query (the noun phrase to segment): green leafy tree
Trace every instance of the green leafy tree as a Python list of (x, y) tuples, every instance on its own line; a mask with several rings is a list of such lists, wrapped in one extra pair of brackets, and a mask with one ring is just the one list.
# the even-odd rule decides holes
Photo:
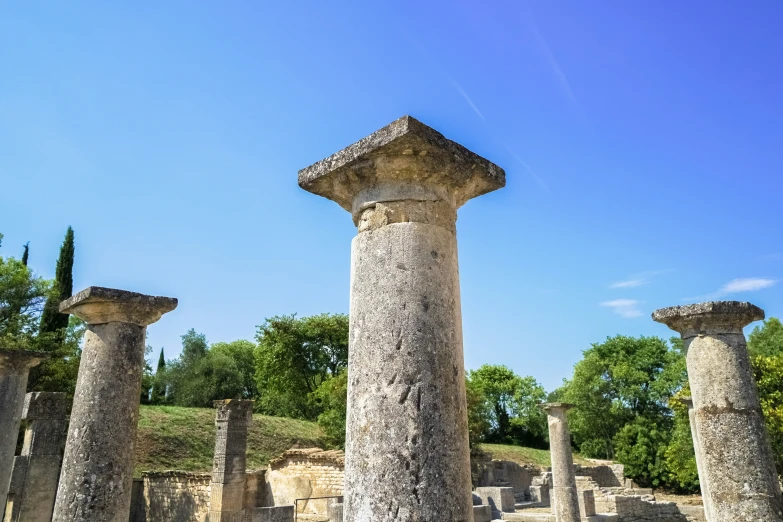
[(21, 261), (24, 266), (28, 266), (29, 254), (29, 242), (24, 245), (24, 249)]
[(577, 405), (568, 415), (574, 441), (584, 456), (615, 459), (626, 465), (626, 474), (641, 484), (651, 486), (670, 486), (673, 475), (668, 467), (667, 453), (675, 425), (674, 413), (669, 406), (669, 401), (686, 383), (685, 363), (681, 340), (674, 338), (669, 343), (656, 337), (629, 337), (619, 335), (595, 344), (583, 352), (583, 359), (575, 365), (574, 374), (556, 394), (561, 400)]
[(479, 369), (468, 372), (468, 388), (473, 392), (479, 393), (485, 403), (485, 409), (474, 409), (473, 416), (478, 420), (483, 411), (490, 430), (482, 438), (488, 442), (513, 443), (546, 448), (546, 416), (536, 405), (547, 397), (542, 386), (531, 377), (520, 377), (507, 367), (500, 365), (483, 365)]
[(229, 343), (221, 342), (212, 344), (210, 348), (210, 356), (216, 356), (221, 354), (235, 361), (238, 373), (237, 377), (241, 387), (239, 394), (240, 398), (247, 398), (256, 397), (258, 393), (255, 375), (255, 355), (256, 345), (250, 341), (246, 340), (238, 340)]
[(36, 337), (38, 320), (46, 302), (52, 293), (52, 283), (34, 274), (32, 270), (21, 262), (13, 258), (4, 258), (0, 256), (0, 344), (7, 349), (45, 349), (41, 346), (41, 340)]
[(256, 337), (258, 344), (256, 351), (256, 380), (259, 393), (257, 404), (258, 409), (267, 414), (312, 420), (316, 420), (322, 410), (311, 396), (323, 382), (345, 370), (347, 366), (348, 348), (348, 317), (344, 315), (322, 314), (310, 317), (298, 318), (293, 315), (269, 318), (260, 326)]
[(48, 347), (51, 356), (34, 369), (30, 372), (27, 391), (64, 392), (69, 398), (73, 397), (77, 380), (82, 350), (83, 337), (86, 330), (86, 323), (77, 317), (72, 315), (64, 332), (57, 335), (50, 333), (38, 334), (35, 344), (37, 349), (42, 346)]
[(248, 341), (237, 341), (230, 343), (217, 343), (210, 347), (205, 336), (192, 329), (182, 336), (183, 348), (180, 358), (167, 362), (162, 377), (158, 379), (158, 386), (167, 391), (166, 402), (181, 406), (204, 407), (211, 407), (213, 400), (237, 398), (253, 398), (255, 391), (255, 385), (252, 378), (254, 367), (254, 345)]
[(466, 397), (468, 421), (469, 444), (472, 449), (478, 443), (484, 441), (491, 428), (491, 419), (492, 413), (489, 402), (478, 384), (471, 380), (466, 373)]
[(321, 383), (313, 394), (313, 398), (321, 412), (318, 416), (317, 421), (324, 433), (327, 444), (332, 447), (344, 449), (346, 432), (347, 398), (347, 371), (328, 378)]
[(775, 356), (783, 353), (783, 324), (778, 318), (772, 317), (765, 321), (760, 325), (755, 326), (748, 338), (748, 350), (752, 356), (756, 356), (760, 355), (767, 356)]
[(50, 296), (47, 300), (41, 318), (40, 333), (57, 333), (68, 326), (68, 314), (59, 314), (59, 306), (60, 302), (72, 296), (73, 290), (74, 241), (73, 229), (69, 226), (64, 239), (56, 265), (55, 280), (55, 294)]
[(690, 391), (686, 385), (669, 404), (674, 414), (673, 426), (668, 446), (665, 453), (666, 463), (666, 468), (669, 474), (668, 479), (668, 485), (676, 491), (686, 493), (691, 493), (699, 491), (699, 481), (689, 416), (687, 407), (676, 399), (681, 396), (690, 396)]

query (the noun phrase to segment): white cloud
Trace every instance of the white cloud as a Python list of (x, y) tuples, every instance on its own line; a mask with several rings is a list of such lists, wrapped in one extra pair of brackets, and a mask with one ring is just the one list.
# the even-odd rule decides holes
[(671, 272), (671, 268), (666, 270), (654, 270), (632, 275), (625, 280), (616, 282), (610, 285), (610, 288), (614, 289), (619, 288), (633, 288), (649, 284), (654, 276)]
[(642, 286), (649, 283), (649, 281), (644, 279), (631, 279), (614, 283), (609, 288), (632, 288)]
[(684, 299), (684, 301), (702, 301), (716, 299), (737, 293), (756, 291), (771, 287), (778, 283), (778, 280), (767, 278), (737, 278), (727, 283), (716, 292), (710, 294), (694, 297)]
[(602, 302), (601, 306), (610, 308), (619, 315), (626, 318), (632, 318), (641, 316), (642, 314), (638, 307), (640, 301), (628, 299), (618, 299), (610, 301)]
[(776, 280), (764, 278), (742, 278), (738, 279), (735, 279), (726, 284), (719, 292), (723, 295), (734, 293), (751, 291), (755, 291), (770, 287), (776, 284)]

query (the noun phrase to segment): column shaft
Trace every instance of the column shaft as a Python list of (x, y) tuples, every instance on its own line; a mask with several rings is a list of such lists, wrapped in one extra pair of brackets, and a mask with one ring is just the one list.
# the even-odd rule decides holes
[(86, 521), (115, 522), (127, 522), (130, 509), (135, 439), (138, 417), (141, 380), (144, 365), (145, 327), (129, 323), (112, 322), (104, 324), (89, 325), (85, 333), (83, 349), (53, 519), (54, 522)]
[(696, 336), (685, 341), (688, 347), (687, 363), (693, 401), (696, 433), (708, 491), (709, 501), (716, 522), (748, 522), (762, 520), (769, 522), (783, 522), (780, 492), (773, 457), (760, 407), (757, 389), (752, 373), (744, 336), (741, 330), (735, 332)]
[(24, 476), (20, 484), (20, 489), (15, 495), (11, 522), (51, 522), (60, 471), (67, 426), (66, 412), (67, 405), (64, 393), (35, 392), (26, 394), (24, 417), (27, 421), (24, 444), (20, 457), (15, 458), (17, 463), (24, 459)]
[(764, 311), (748, 302), (716, 301), (656, 310), (652, 316), (654, 320), (665, 324), (681, 334), (686, 352), (686, 361), (694, 411), (694, 442), (701, 464), (700, 476), (708, 497), (705, 504), (715, 522), (783, 522), (783, 506), (777, 474), (742, 329), (751, 322), (764, 318)]
[(391, 224), (359, 233), (352, 244), (349, 374), (345, 485), (345, 522), (380, 521), (467, 521), (472, 519), (471, 489), (456, 237), (453, 230), (436, 224), (408, 222)]
[(14, 350), (0, 350), (0, 520), (4, 520), (4, 516), (11, 477), (16, 446), (19, 434), (21, 417), (23, 412), (26, 389), (30, 368), (38, 364), (47, 354)]
[(214, 401), (217, 408), (216, 423), (217, 428), (212, 477), (209, 514), (209, 522), (243, 522), (245, 518), (243, 505), (246, 476), (246, 454), (248, 429), (252, 420), (252, 409), (253, 401), (239, 400)]
[(712, 513), (712, 501), (709, 492), (708, 481), (708, 477), (704, 469), (703, 456), (703, 452), (696, 427), (696, 418), (692, 400), (686, 400), (685, 403), (688, 408), (689, 421), (692, 437), (695, 452), (695, 456), (700, 484), (700, 488), (707, 522), (714, 522), (714, 517)]
[(553, 491), (552, 506), (557, 522), (580, 522), (579, 502), (577, 493), (569, 428), (568, 429), (567, 410), (572, 406), (561, 404), (543, 405), (548, 415), (548, 420), (552, 469)]

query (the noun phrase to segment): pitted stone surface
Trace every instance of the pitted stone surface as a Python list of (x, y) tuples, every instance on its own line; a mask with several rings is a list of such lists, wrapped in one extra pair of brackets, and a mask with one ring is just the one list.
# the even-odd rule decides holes
[(708, 482), (709, 478), (704, 468), (704, 464), (703, 460), (704, 456), (703, 450), (696, 426), (695, 412), (692, 397), (689, 396), (679, 397), (680, 402), (688, 408), (689, 422), (695, 453), (695, 456), (700, 484), (700, 489), (703, 501), (707, 521), (711, 522), (715, 519), (712, 513), (712, 502)]
[(15, 451), (23, 411), (28, 378), (30, 368), (36, 366), (44, 359), (50, 357), (48, 353), (17, 350), (0, 349), (0, 516), (0, 520), (3, 520), (11, 478)]
[(686, 361), (694, 408), (693, 418), (695, 422), (694, 446), (700, 453), (700, 459), (709, 500), (705, 502), (716, 522), (783, 521), (783, 505), (772, 453), (760, 407), (759, 399), (742, 328), (750, 322), (764, 317), (763, 310), (748, 303), (730, 301), (705, 303), (659, 310), (653, 313), (653, 318), (680, 332), (687, 352)]
[(66, 414), (68, 404), (65, 393), (35, 392), (26, 394), (23, 417), (27, 420), (23, 447), (20, 456), (15, 458), (11, 494), (14, 498), (10, 522), (51, 522), (61, 464), (67, 426)]
[(405, 197), (394, 196), (394, 200), (405, 199), (424, 201), (441, 199), (446, 192), (456, 209), (470, 199), (505, 186), (505, 174), (503, 169), (454, 142), (410, 116), (404, 116), (354, 144), (304, 169), (299, 172), (299, 185), (304, 189), (332, 200), (355, 215), (361, 209), (353, 206), (355, 196), (364, 190), (363, 199), (374, 201), (390, 201), (381, 186), (405, 181)]
[(333, 200), (351, 213), (360, 233), (352, 242), (350, 337), (344, 516), (347, 522), (467, 522), (472, 519), (471, 484), (467, 430), (459, 284), (455, 227), (456, 210), (469, 199), (505, 185), (503, 170), (412, 118), (404, 117), (353, 145), (299, 172), (300, 187)]
[(74, 295), (61, 303), (59, 309), (61, 313), (73, 314), (90, 324), (99, 324), (113, 322), (123, 322), (135, 324), (139, 326), (146, 326), (158, 321), (162, 315), (175, 309), (178, 302), (176, 298), (153, 296), (121, 290), (92, 286)]
[(244, 498), (246, 474), (246, 454), (248, 429), (252, 422), (253, 401), (232, 399), (213, 401), (216, 410), (216, 438), (213, 465), (210, 500), (209, 521), (229, 522), (235, 520), (244, 520)]
[(293, 522), (295, 517), (294, 506), (290, 505), (291, 506), (280, 506), (255, 508), (252, 514), (252, 522)]
[(139, 399), (144, 359), (146, 325), (176, 306), (176, 299), (154, 298), (131, 292), (91, 287), (61, 304), (61, 312), (75, 314), (88, 322), (75, 393), (53, 518), (53, 522), (67, 522), (78, 520), (88, 522), (127, 522), (130, 509), (135, 443), (139, 409)]

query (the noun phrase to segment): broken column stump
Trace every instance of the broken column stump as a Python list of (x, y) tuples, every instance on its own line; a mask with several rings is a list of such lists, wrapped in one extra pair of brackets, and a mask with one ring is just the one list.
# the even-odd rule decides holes
[(243, 522), (245, 517), (243, 509), (243, 500), (246, 477), (246, 457), (248, 429), (252, 423), (253, 400), (230, 400), (213, 401), (216, 411), (216, 437), (211, 486), (209, 514), (209, 522)]
[(4, 515), (18, 436), (30, 368), (36, 366), (44, 359), (50, 357), (48, 353), (18, 350), (0, 349), (0, 520), (4, 520)]
[(68, 402), (65, 393), (47, 392), (33, 392), (26, 395), (22, 419), (26, 420), (24, 442), (21, 454), (14, 459), (12, 486), (13, 506), (9, 522), (51, 522), (67, 430), (67, 414)]

